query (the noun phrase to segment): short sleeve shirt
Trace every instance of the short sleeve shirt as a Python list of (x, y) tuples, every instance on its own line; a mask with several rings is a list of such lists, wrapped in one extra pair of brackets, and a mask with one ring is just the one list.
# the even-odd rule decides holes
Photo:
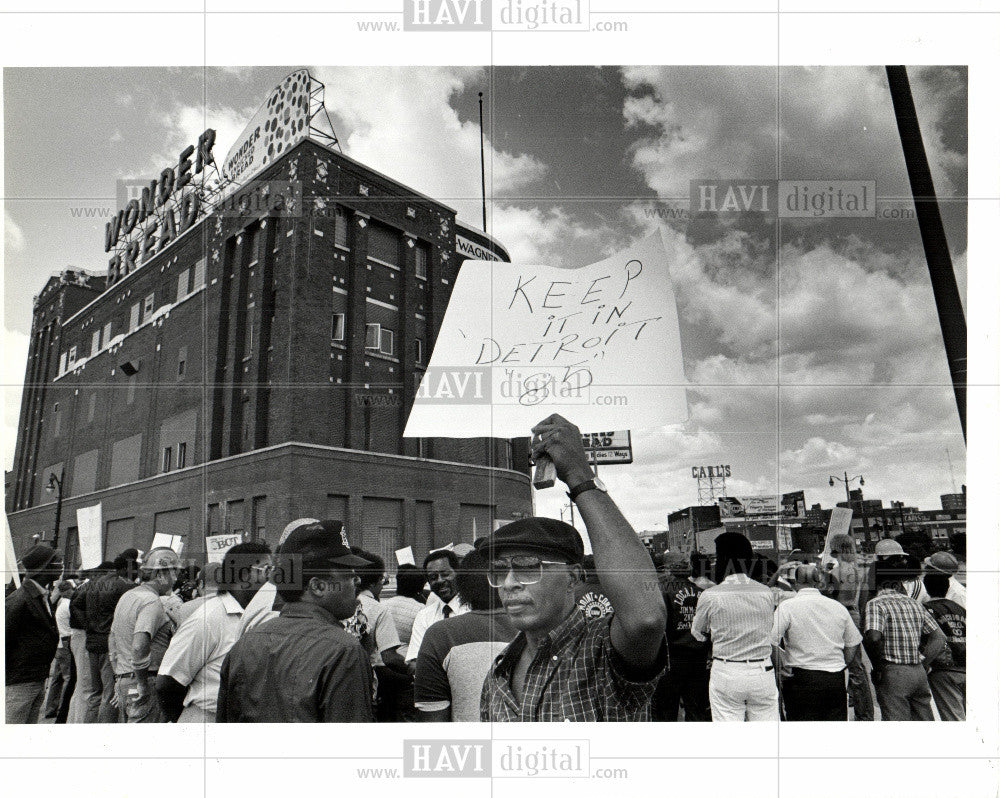
[(610, 628), (614, 616), (588, 621), (577, 607), (550, 633), (529, 665), (520, 704), (510, 688), (510, 678), (527, 641), (521, 632), (495, 661), (484, 683), (480, 707), (480, 720), (485, 721), (510, 722), (535, 722), (574, 721), (581, 722), (651, 721), (651, 698), (667, 663), (666, 645), (661, 646), (657, 660), (641, 681), (635, 681), (626, 674), (626, 665), (611, 643)]
[(368, 630), (372, 637), (373, 643), (371, 654), (371, 663), (373, 667), (384, 665), (381, 653), (401, 645), (393, 618), (389, 610), (368, 591), (364, 591), (358, 595), (362, 611), (368, 620)]
[(866, 631), (877, 631), (883, 635), (883, 654), (887, 662), (903, 665), (920, 665), (920, 656), (919, 647), (922, 636), (940, 629), (929, 612), (913, 598), (891, 590), (884, 590), (866, 604), (865, 625)]
[(493, 662), (517, 633), (505, 613), (473, 610), (468, 613), (436, 622), (427, 631), (417, 660), (414, 684), (414, 696), (417, 709), (428, 711), (438, 711), (450, 708), (452, 721), (478, 722), (479, 718), (479, 707), (483, 684)]
[(221, 669), (224, 659), (237, 640), (243, 609), (233, 596), (225, 593), (213, 597), (202, 603), (181, 625), (174, 634), (158, 671), (159, 675), (170, 676), (180, 684), (189, 687), (184, 703), (185, 707), (192, 704), (213, 715), (216, 711)]
[(157, 592), (147, 585), (141, 584), (125, 593), (118, 602), (114, 614), (109, 636), (109, 650), (116, 675), (134, 671), (136, 667), (132, 657), (133, 635), (144, 632), (151, 638), (150, 661), (146, 669), (151, 673), (156, 672), (169, 643), (172, 626)]

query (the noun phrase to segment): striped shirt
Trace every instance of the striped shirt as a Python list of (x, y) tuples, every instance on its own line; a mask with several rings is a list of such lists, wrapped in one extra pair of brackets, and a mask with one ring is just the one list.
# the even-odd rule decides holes
[(903, 665), (920, 665), (920, 637), (940, 629), (931, 614), (915, 600), (892, 589), (884, 589), (866, 605), (865, 618), (865, 630), (881, 632), (883, 639), (883, 657), (887, 662)]
[(666, 646), (661, 646), (657, 661), (639, 681), (634, 681), (623, 672), (627, 667), (613, 647), (610, 638), (610, 626), (613, 616), (588, 621), (577, 607), (549, 636), (539, 648), (527, 669), (520, 704), (510, 688), (510, 679), (526, 644), (522, 631), (495, 661), (484, 683), (480, 706), (481, 721), (508, 722), (539, 722), (572, 721), (580, 722), (651, 721), (651, 699), (667, 663)]
[(737, 573), (729, 576), (720, 584), (706, 590), (700, 595), (690, 632), (699, 642), (711, 637), (713, 658), (728, 660), (765, 660), (771, 657), (771, 634), (773, 625), (775, 602), (772, 592), (768, 587), (753, 580), (744, 574)]

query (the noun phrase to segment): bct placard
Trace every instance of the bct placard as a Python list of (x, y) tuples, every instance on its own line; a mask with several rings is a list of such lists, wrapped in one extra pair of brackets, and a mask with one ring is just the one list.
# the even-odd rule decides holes
[(550, 414), (558, 412), (585, 430), (612, 427), (651, 428), (687, 421), (688, 414), (676, 304), (662, 236), (657, 232), (629, 249), (600, 262), (576, 269), (467, 260), (461, 267), (427, 371), (420, 384), (404, 432), (404, 437), (515, 437), (527, 435), (531, 427)]

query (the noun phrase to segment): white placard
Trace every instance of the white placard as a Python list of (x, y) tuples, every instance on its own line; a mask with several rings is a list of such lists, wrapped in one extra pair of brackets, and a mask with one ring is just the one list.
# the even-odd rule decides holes
[(411, 546), (406, 547), (395, 551), (395, 555), (398, 565), (410, 564), (415, 566), (415, 562), (413, 550)]
[(215, 563), (222, 563), (226, 552), (233, 546), (241, 542), (242, 536), (239, 534), (220, 534), (222, 535), (206, 536), (206, 551), (208, 562)]
[(550, 266), (467, 261), (461, 267), (429, 365), (422, 379), (404, 433), (404, 437), (516, 437), (529, 435), (531, 427), (552, 413), (560, 413), (583, 429), (652, 428), (685, 421), (688, 416), (676, 303), (660, 232), (603, 261), (576, 269), (562, 269)]
[(853, 515), (853, 510), (849, 508), (836, 507), (832, 509), (828, 529), (825, 545), (822, 554), (827, 556), (830, 551), (832, 537), (839, 534), (849, 534), (851, 522)]
[(82, 569), (96, 568), (102, 561), (102, 507), (99, 503), (93, 506), (76, 509), (78, 537)]
[(155, 533), (149, 550), (157, 548), (169, 548), (179, 555), (180, 555), (184, 545), (183, 536), (179, 535), (173, 535), (165, 533)]
[(16, 588), (20, 586), (20, 578), (17, 564), (17, 560), (9, 524), (5, 515), (5, 569), (6, 571), (4, 579), (5, 584), (12, 579)]

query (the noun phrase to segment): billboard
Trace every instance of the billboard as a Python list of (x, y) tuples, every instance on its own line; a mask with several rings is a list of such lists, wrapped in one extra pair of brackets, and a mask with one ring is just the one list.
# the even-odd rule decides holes
[(747, 496), (723, 497), (718, 499), (720, 514), (723, 519), (763, 518), (768, 517), (772, 518), (779, 517), (781, 513), (781, 507), (780, 498), (774, 494), (767, 496)]
[(307, 136), (310, 108), (310, 89), (311, 79), (307, 70), (297, 70), (286, 77), (267, 97), (229, 151), (223, 164), (222, 171), (225, 176), (237, 182), (244, 182)]
[(587, 455), (588, 463), (593, 464), (629, 464), (633, 462), (630, 434), (629, 430), (607, 432), (581, 433), (583, 445)]

